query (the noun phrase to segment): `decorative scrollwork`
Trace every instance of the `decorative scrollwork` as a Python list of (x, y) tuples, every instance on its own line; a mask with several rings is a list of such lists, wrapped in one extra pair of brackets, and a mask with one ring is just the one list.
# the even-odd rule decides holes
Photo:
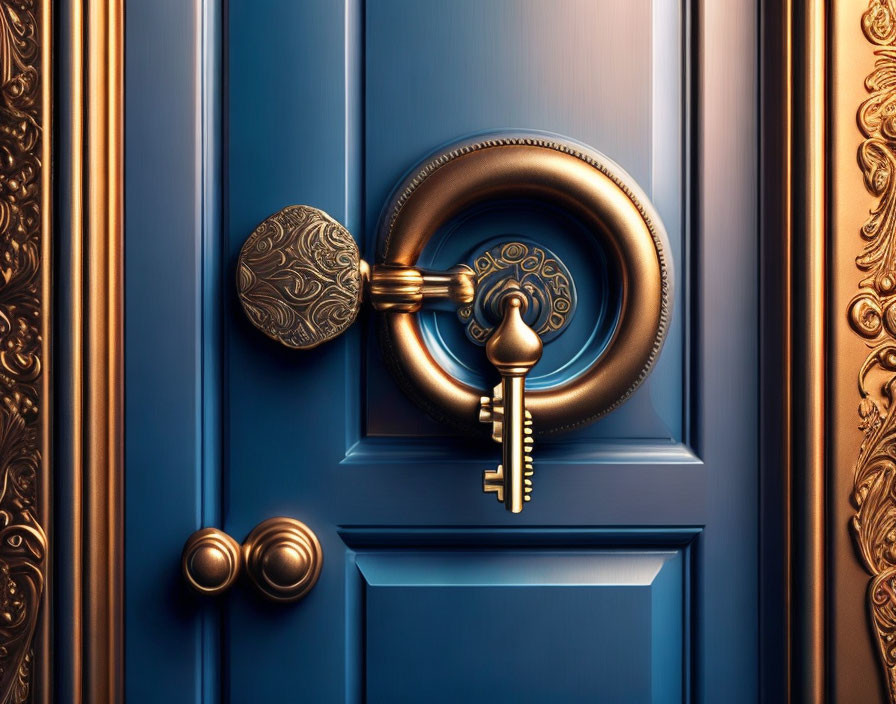
[(45, 587), (47, 539), (41, 524), (39, 488), (43, 469), (41, 451), (43, 425), (47, 422), (41, 390), (43, 340), (41, 330), (44, 314), (41, 297), (41, 220), (42, 210), (41, 149), (44, 136), (42, 123), (40, 47), (43, 24), (37, 18), (41, 4), (31, 0), (0, 0), (0, 197), (0, 703), (30, 701), (34, 654), (34, 636)]
[(869, 7), (862, 15), (862, 28), (865, 35), (872, 43), (879, 45), (891, 45), (896, 37), (896, 5), (893, 0), (871, 0)]
[(291, 348), (310, 349), (341, 334), (356, 318), (361, 304), (362, 282), (359, 251), (352, 237), (344, 227), (324, 212), (308, 206), (288, 206), (262, 222), (246, 241), (240, 253), (237, 274), (239, 296), (245, 312), (254, 325), (270, 337)]
[(476, 344), (484, 345), (504, 316), (500, 308), (501, 294), (508, 285), (521, 289), (526, 296), (528, 305), (524, 318), (526, 323), (536, 331), (545, 343), (552, 340), (566, 328), (575, 309), (576, 296), (572, 278), (565, 265), (545, 248), (516, 241), (510, 241), (495, 245), (475, 257), (472, 262), (476, 293), (473, 303), (458, 308), (458, 315), (465, 325), (468, 338)]
[(847, 319), (853, 331), (863, 339), (869, 349), (858, 375), (860, 428), (863, 438), (855, 468), (852, 499), (856, 511), (851, 525), (862, 562), (872, 577), (867, 597), (871, 625), (888, 686), (890, 701), (896, 704), (896, 482), (896, 408), (894, 404), (896, 388), (896, 167), (896, 46), (896, 7), (893, 0), (872, 0), (861, 18), (862, 29), (868, 41), (877, 46), (875, 66), (864, 82), (869, 96), (859, 106), (857, 120), (863, 139), (858, 151), (858, 160), (867, 190), (878, 199), (861, 230), (864, 247), (856, 259), (856, 265), (865, 275), (847, 309)]

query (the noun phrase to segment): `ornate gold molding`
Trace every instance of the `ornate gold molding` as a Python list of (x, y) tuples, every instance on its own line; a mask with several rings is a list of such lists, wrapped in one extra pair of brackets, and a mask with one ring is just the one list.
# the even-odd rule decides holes
[(856, 510), (852, 524), (855, 539), (862, 562), (872, 577), (867, 596), (871, 626), (885, 675), (891, 702), (896, 702), (896, 413), (893, 406), (896, 401), (896, 45), (896, 4), (891, 0), (872, 0), (860, 19), (865, 38), (876, 47), (874, 68), (864, 81), (869, 97), (858, 106), (857, 121), (863, 138), (857, 153), (866, 188), (877, 200), (861, 230), (864, 246), (855, 263), (863, 275), (858, 292), (849, 303), (848, 318), (852, 330), (864, 339), (869, 350), (857, 376), (861, 399), (858, 411), (863, 438), (855, 468), (852, 498)]
[(49, 416), (46, 369), (49, 308), (49, 210), (48, 139), (49, 27), (48, 4), (39, 0), (0, 0), (0, 213), (0, 702), (27, 702), (46, 695), (46, 686), (35, 685), (46, 665), (35, 660), (45, 655), (47, 588), (47, 455)]

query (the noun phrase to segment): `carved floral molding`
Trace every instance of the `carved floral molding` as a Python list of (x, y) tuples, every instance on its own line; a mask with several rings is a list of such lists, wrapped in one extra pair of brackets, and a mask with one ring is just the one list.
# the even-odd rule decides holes
[(34, 664), (34, 638), (46, 577), (47, 538), (41, 524), (39, 493), (41, 473), (45, 471), (41, 451), (46, 399), (42, 398), (43, 302), (41, 298), (41, 254), (43, 198), (41, 153), (43, 134), (42, 122), (41, 5), (37, 0), (0, 0), (0, 703), (30, 702)]
[(887, 682), (890, 702), (896, 702), (896, 414), (894, 404), (896, 393), (896, 45), (896, 2), (892, 0), (872, 0), (861, 19), (864, 36), (876, 47), (874, 68), (865, 81), (868, 98), (859, 105), (857, 120), (863, 138), (857, 157), (867, 190), (878, 199), (861, 230), (864, 246), (855, 263), (863, 274), (858, 292), (849, 305), (848, 318), (852, 329), (865, 340), (869, 351), (858, 375), (860, 428), (864, 435), (855, 469), (852, 499), (856, 509), (852, 527), (862, 562), (872, 577), (867, 596), (871, 627)]

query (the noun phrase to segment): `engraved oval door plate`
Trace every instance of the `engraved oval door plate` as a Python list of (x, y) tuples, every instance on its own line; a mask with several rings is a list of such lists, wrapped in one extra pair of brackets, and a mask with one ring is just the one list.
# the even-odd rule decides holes
[(263, 221), (246, 240), (239, 255), (237, 274), (239, 298), (246, 315), (257, 328), (276, 341), (294, 349), (310, 349), (339, 335), (353, 323), (360, 309), (362, 288), (361, 261), (356, 243), (346, 229), (323, 211), (303, 205), (287, 206)]

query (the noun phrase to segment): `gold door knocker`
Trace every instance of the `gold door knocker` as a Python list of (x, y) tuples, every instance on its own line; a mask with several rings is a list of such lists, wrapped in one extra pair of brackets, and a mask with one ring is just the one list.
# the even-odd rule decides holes
[[(558, 138), (523, 133), (463, 142), (443, 150), (421, 164), (393, 193), (379, 225), (377, 263), (371, 267), (361, 259), (355, 241), (343, 226), (321, 210), (303, 205), (287, 207), (262, 222), (245, 242), (239, 257), (237, 276), (240, 301), (249, 320), (265, 334), (291, 348), (310, 349), (342, 333), (357, 317), (363, 300), (384, 314), (381, 320), (384, 357), (403, 390), (433, 417), (466, 428), (490, 423), (492, 437), (502, 444), (502, 463), (484, 474), (483, 490), (495, 493), (509, 511), (518, 513), (531, 496), (533, 435), (568, 430), (593, 421), (623, 403), (648, 375), (662, 346), (670, 317), (672, 277), (666, 234), (646, 197), (622, 169), (594, 150)], [(597, 359), (581, 373), (554, 387), (526, 390), (526, 376), (542, 355), (542, 347), (567, 327), (576, 307), (575, 285), (565, 265), (546, 248), (512, 240), (494, 244), (473, 258), (474, 267), (462, 263), (446, 271), (427, 271), (416, 265), (431, 236), (461, 212), (487, 201), (511, 198), (546, 202), (576, 217), (602, 245), (619, 274), (620, 308), (612, 335)], [(415, 314), (430, 303), (454, 305), (470, 341), (485, 345), (485, 354), (502, 380), (489, 394), (462, 381), (442, 367), (427, 347)]]

